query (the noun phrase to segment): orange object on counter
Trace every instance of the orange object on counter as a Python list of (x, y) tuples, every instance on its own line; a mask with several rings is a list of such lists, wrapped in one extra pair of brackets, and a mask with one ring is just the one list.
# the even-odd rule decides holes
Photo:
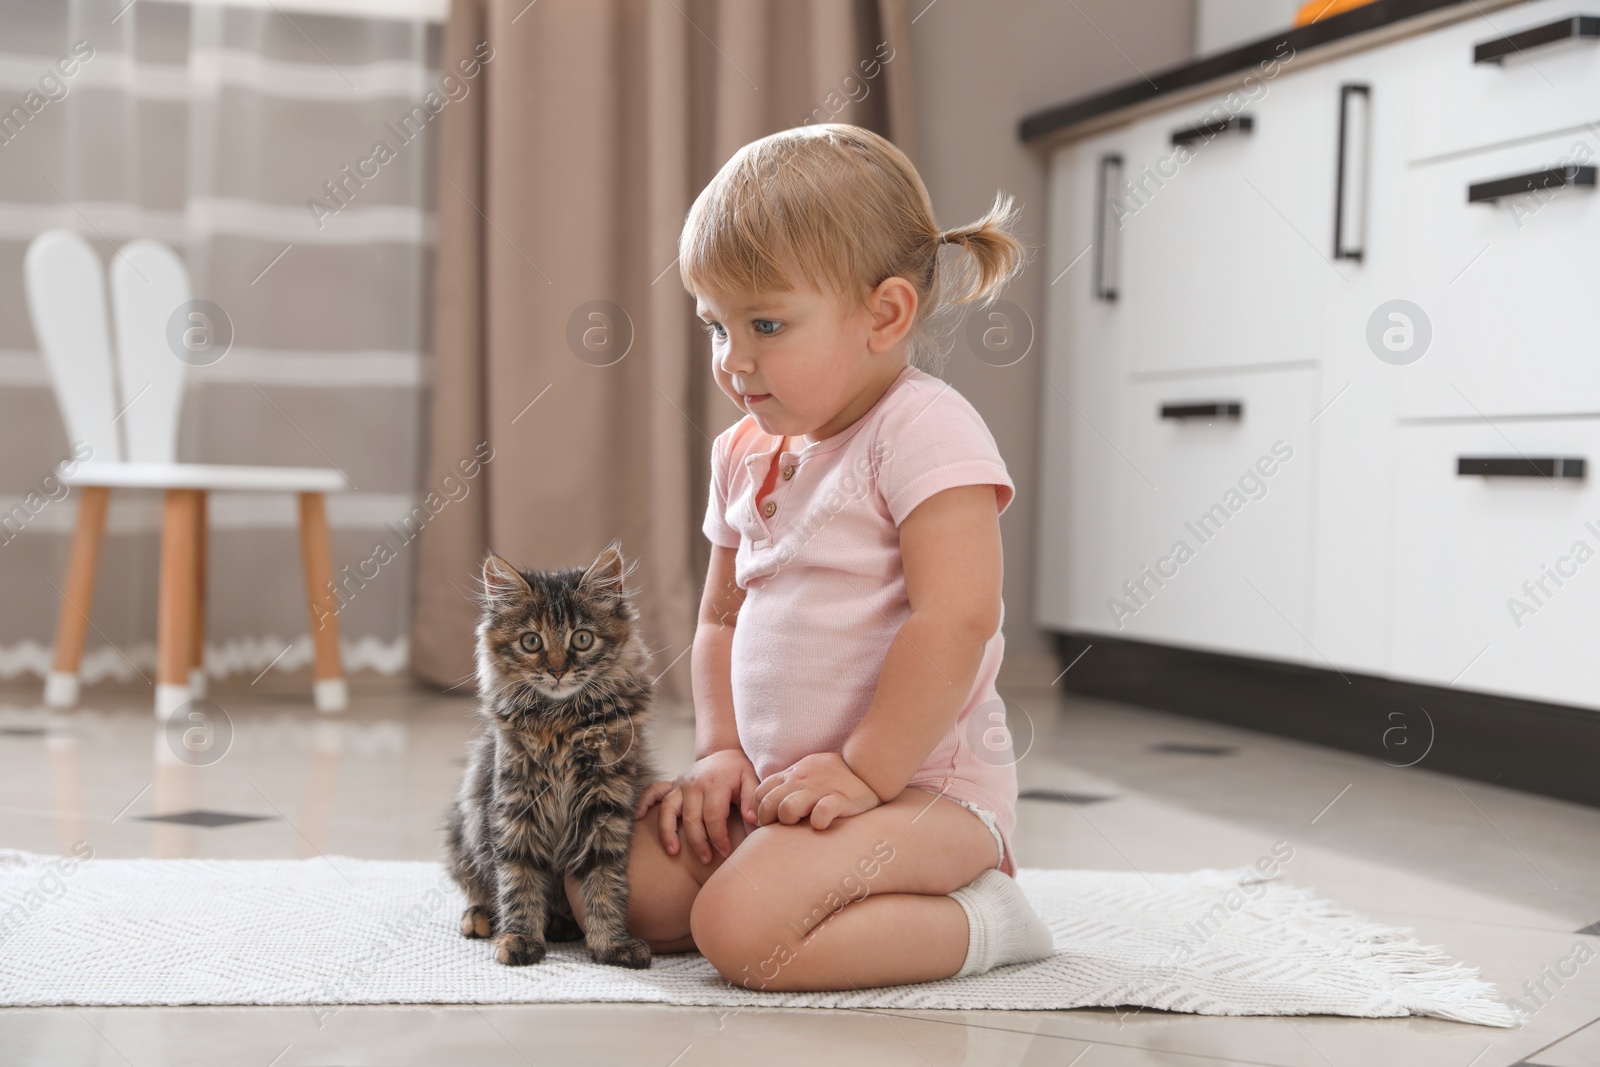
[(1297, 13), (1294, 25), (1299, 26), (1310, 24), (1332, 16), (1373, 2), (1373, 0), (1310, 0), (1301, 6)]

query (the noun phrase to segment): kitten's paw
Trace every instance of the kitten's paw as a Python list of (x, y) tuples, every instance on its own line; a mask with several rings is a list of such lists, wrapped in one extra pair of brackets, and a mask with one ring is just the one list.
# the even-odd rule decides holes
[(547, 941), (556, 942), (567, 942), (581, 940), (586, 936), (573, 917), (560, 914), (552, 914), (547, 921), (545, 935)]
[(460, 927), (462, 936), (471, 939), (487, 939), (493, 932), (493, 917), (488, 908), (480, 905), (472, 905), (467, 908), (463, 914)]
[(546, 956), (546, 945), (541, 941), (537, 941), (519, 934), (500, 934), (495, 940), (495, 957), (498, 963), (509, 966), (525, 966), (540, 962)]
[(636, 937), (629, 937), (601, 948), (591, 947), (591, 953), (596, 961), (600, 963), (637, 969), (649, 968), (651, 964), (651, 951), (648, 945), (643, 939)]

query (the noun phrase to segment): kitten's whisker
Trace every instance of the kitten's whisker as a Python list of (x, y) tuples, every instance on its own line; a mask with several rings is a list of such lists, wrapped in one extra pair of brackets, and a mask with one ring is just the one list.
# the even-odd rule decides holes
[(456, 683), (441, 692), (449, 693), (461, 685), (473, 680), (476, 676), (476, 672), (469, 672)]

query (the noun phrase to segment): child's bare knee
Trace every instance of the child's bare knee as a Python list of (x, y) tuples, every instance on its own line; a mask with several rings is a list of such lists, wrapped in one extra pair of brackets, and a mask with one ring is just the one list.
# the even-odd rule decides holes
[(581, 888), (575, 876), (569, 871), (564, 873), (564, 891), (575, 920), (581, 929), (585, 929)]
[(775, 954), (782, 956), (785, 949), (769, 933), (770, 923), (743, 884), (736, 885), (735, 880), (714, 875), (700, 890), (690, 910), (689, 925), (696, 947), (725, 979), (754, 988), (762, 988), (771, 979), (760, 974), (762, 961)]

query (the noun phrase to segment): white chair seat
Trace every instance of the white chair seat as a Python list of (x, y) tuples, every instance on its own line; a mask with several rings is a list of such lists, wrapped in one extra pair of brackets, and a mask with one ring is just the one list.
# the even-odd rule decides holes
[(337, 469), (315, 468), (218, 465), (212, 463), (82, 463), (73, 474), (61, 479), (70, 486), (101, 486), (111, 488), (188, 489), (236, 491), (338, 492), (349, 487), (345, 478)]

